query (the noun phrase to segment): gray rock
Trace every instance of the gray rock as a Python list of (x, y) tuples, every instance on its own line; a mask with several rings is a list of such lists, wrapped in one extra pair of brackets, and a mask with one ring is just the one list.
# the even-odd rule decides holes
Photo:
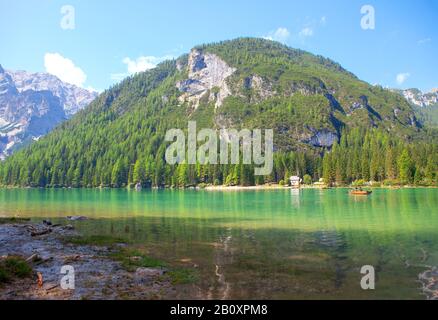
[(38, 139), (49, 132), (61, 122), (67, 119), (72, 115), (89, 104), (98, 94), (63, 82), (56, 77), (52, 75), (44, 73), (30, 73), (23, 71), (11, 71), (0, 68), (0, 159), (3, 159), (19, 148), (23, 145)]
[(84, 216), (68, 216), (65, 218), (71, 221), (79, 221), (88, 220), (88, 218)]
[(152, 277), (161, 276), (164, 274), (164, 270), (163, 269), (151, 268), (140, 267), (136, 269), (135, 275), (138, 277)]
[(251, 96), (250, 103), (258, 103), (268, 98), (275, 96), (277, 93), (273, 88), (273, 86), (271, 82), (257, 75), (252, 75), (245, 78), (242, 84), (243, 88), (247, 90), (251, 90)]
[(16, 87), (19, 92), (24, 92), (28, 90), (37, 91), (48, 91), (52, 92), (54, 96), (58, 97), (61, 104), (68, 118), (69, 117), (85, 107), (97, 97), (97, 92), (90, 91), (62, 81), (60, 79), (53, 75), (45, 73), (31, 73), (24, 71), (12, 71), (8, 70), (7, 72), (11, 77)]
[(418, 277), (419, 280), (422, 285), (422, 289), (421, 289), (423, 293), (427, 298), (429, 300), (438, 300), (438, 269), (435, 265), (429, 269), (419, 274)]
[(421, 90), (413, 88), (412, 89), (400, 90), (392, 90), (394, 91), (401, 94), (408, 102), (415, 106), (419, 107), (423, 107), (438, 106), (438, 90), (436, 89), (435, 89), (430, 92), (424, 93)]
[[(190, 52), (188, 63), (188, 79), (178, 82), (176, 86), (183, 93), (179, 99), (182, 103), (187, 102), (196, 109), (198, 107), (201, 99), (204, 95), (209, 94), (209, 101), (215, 101), (215, 106), (218, 107), (222, 105), (224, 99), (230, 95), (231, 95), (231, 91), (227, 84), (226, 80), (237, 70), (229, 66), (215, 54), (205, 53), (200, 50), (195, 49)], [(216, 89), (214, 93), (212, 89)]]
[(319, 147), (331, 147), (334, 143), (334, 142), (338, 140), (338, 136), (337, 133), (332, 132), (327, 129), (321, 129), (323, 130), (319, 130), (315, 131), (313, 136), (305, 142), (314, 146)]

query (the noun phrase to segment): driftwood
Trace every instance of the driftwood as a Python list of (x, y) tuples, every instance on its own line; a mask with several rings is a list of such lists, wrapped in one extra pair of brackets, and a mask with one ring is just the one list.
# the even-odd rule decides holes
[(48, 257), (50, 258), (42, 259), (42, 258), (34, 263), (36, 264), (34, 265), (39, 265), (47, 262), (53, 260), (53, 257)]
[[(416, 263), (412, 264), (407, 258), (407, 257), (402, 254), (400, 257), (406, 268), (416, 267), (419, 268), (427, 268), (431, 269), (433, 267), (430, 265), (421, 263), (421, 264)], [(423, 249), (421, 247), (422, 254), (423, 252), (422, 262), (425, 262), (427, 259), (428, 261), (428, 256), (427, 252)]]
[(52, 229), (50, 228), (45, 229), (40, 231), (35, 231), (31, 232), (31, 235), (32, 237), (44, 235), (52, 232)]
[(54, 285), (46, 289), (46, 291), (50, 291), (60, 286), (61, 285), (57, 284), (55, 285)]
[(38, 260), (39, 257), (38, 254), (32, 254), (32, 255), (28, 257), (25, 261), (27, 262), (31, 262), (35, 260)]

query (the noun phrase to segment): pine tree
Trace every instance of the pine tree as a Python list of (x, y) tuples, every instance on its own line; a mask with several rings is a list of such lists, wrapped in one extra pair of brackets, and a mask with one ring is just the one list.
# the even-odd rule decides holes
[(335, 174), (333, 168), (332, 157), (331, 153), (327, 152), (326, 152), (323, 159), (323, 178), (325, 183), (330, 186), (335, 182)]
[(411, 158), (408, 149), (404, 149), (399, 157), (397, 162), (399, 170), (399, 178), (402, 183), (412, 183), (413, 177), (413, 171)]
[(123, 182), (122, 180), (122, 176), (121, 159), (117, 160), (112, 169), (111, 179), (111, 183), (113, 187), (117, 187), (116, 188), (121, 186)]
[(135, 163), (133, 171), (133, 183), (139, 183), (143, 185), (145, 181), (145, 175), (146, 177), (145, 170), (145, 166), (142, 160), (138, 159), (137, 160)]

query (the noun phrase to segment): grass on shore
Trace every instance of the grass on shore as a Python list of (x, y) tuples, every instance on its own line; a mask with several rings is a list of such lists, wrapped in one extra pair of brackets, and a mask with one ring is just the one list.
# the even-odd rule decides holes
[(3, 224), (10, 224), (21, 223), (25, 223), (30, 221), (30, 218), (26, 218), (12, 217), (0, 217), (0, 225)]
[(153, 258), (147, 255), (139, 249), (125, 248), (111, 255), (110, 257), (121, 262), (123, 268), (134, 273), (137, 268), (143, 267), (144, 268), (163, 268), (167, 270), (161, 279), (168, 280), (174, 285), (183, 284), (190, 284), (196, 282), (199, 278), (197, 271), (189, 268), (175, 267), (161, 260)]
[(11, 256), (0, 259), (0, 285), (6, 283), (10, 282), (16, 278), (26, 278), (31, 276), (33, 271), (29, 264), (21, 257), (15, 256)]
[(129, 271), (135, 271), (138, 267), (153, 268), (163, 268), (167, 266), (165, 262), (148, 256), (138, 250), (129, 248), (125, 248), (120, 250), (115, 253), (111, 254), (110, 257), (120, 262), (125, 269)]
[(170, 279), (170, 280), (173, 285), (184, 284), (189, 284), (197, 282), (199, 279), (199, 274), (198, 274), (197, 270), (186, 268), (177, 268), (171, 270), (166, 274)]
[(131, 242), (124, 239), (107, 235), (93, 235), (89, 236), (77, 236), (64, 238), (64, 242), (76, 245), (91, 245), (112, 247), (116, 250), (109, 255), (110, 258), (120, 262), (124, 269), (130, 272), (135, 272), (139, 268), (159, 268), (167, 270), (161, 278), (170, 280), (171, 283), (175, 285), (180, 284), (188, 284), (196, 282), (199, 279), (197, 271), (189, 268), (171, 266), (167, 263), (161, 260), (149, 256), (145, 251), (140, 248), (126, 247), (121, 248), (114, 246), (118, 244), (128, 244)]

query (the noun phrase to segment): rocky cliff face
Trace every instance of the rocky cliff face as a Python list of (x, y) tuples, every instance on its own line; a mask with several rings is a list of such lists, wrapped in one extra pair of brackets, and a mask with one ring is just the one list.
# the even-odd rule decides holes
[(47, 90), (52, 92), (54, 96), (58, 97), (63, 108), (67, 116), (69, 117), (85, 107), (93, 100), (97, 97), (97, 93), (63, 82), (55, 76), (45, 73), (30, 73), (23, 71), (6, 71), (11, 77), (18, 91), (23, 92), (28, 90), (39, 91), (43, 91)]
[(208, 101), (214, 101), (216, 107), (221, 106), (225, 98), (231, 95), (231, 91), (227, 83), (227, 78), (233, 74), (236, 69), (229, 66), (222, 60), (214, 54), (208, 53), (203, 53), (201, 50), (193, 49), (189, 55), (188, 64), (188, 78), (185, 80), (177, 83), (177, 88), (183, 93), (180, 98), (180, 102), (187, 102), (196, 109), (199, 105), (201, 98), (208, 95)]
[(35, 140), (51, 131), (54, 127), (90, 103), (98, 95), (76, 86), (64, 83), (56, 77), (48, 74), (40, 73), (28, 73), (24, 71), (12, 71), (4, 70), (0, 65), (0, 159), (3, 159), (21, 146)]
[(418, 107), (430, 107), (436, 105), (438, 105), (438, 89), (435, 89), (430, 92), (426, 93), (424, 93), (418, 89), (405, 89), (407, 90), (403, 90), (397, 91), (401, 94), (412, 104)]
[[(388, 132), (392, 131), (406, 135), (421, 130), (422, 123), (417, 120), (415, 110), (401, 97), (382, 88), (370, 86), (330, 60), (272, 43), (254, 39), (240, 40), (196, 47), (185, 57), (176, 63), (176, 68), (184, 78), (175, 85), (180, 90), (179, 100), (182, 106), (188, 108), (189, 117), (208, 121), (208, 113), (213, 113), (212, 125), (218, 128), (225, 128), (247, 126), (272, 127), (278, 132), (280, 145), (300, 148), (304, 145), (319, 147), (331, 147), (335, 141), (339, 140), (343, 128), (355, 127), (380, 128)], [(208, 109), (213, 105), (214, 111)]]
[[(438, 89), (434, 89), (429, 92), (425, 93), (418, 89), (414, 89), (398, 90), (392, 90), (403, 96), (407, 101), (413, 108), (419, 120), (419, 122), (427, 126), (438, 128)], [(394, 110), (395, 114), (399, 111), (398, 110)]]

